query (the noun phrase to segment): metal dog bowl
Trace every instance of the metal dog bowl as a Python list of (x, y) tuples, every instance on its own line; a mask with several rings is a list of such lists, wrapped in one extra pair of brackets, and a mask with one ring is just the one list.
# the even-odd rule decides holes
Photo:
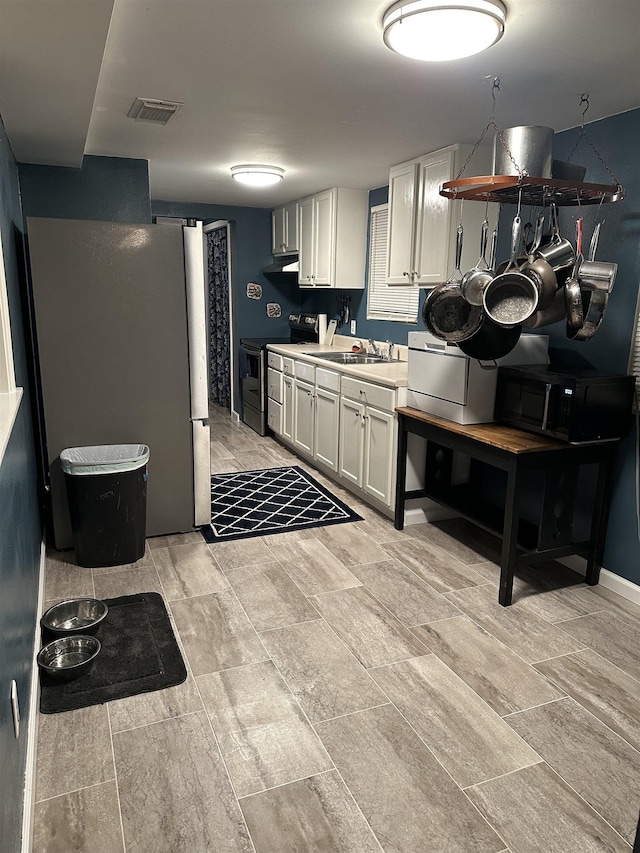
[(77, 635), (59, 638), (43, 647), (38, 654), (37, 659), (38, 666), (51, 677), (61, 681), (70, 681), (88, 673), (92, 667), (101, 649), (100, 641), (95, 636)]
[(42, 616), (40, 622), (42, 628), (52, 636), (61, 637), (81, 634), (95, 635), (108, 612), (108, 607), (104, 602), (93, 598), (76, 598), (64, 600), (50, 607)]

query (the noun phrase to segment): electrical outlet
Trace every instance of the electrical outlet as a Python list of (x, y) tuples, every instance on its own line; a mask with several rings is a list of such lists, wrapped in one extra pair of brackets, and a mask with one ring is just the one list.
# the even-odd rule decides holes
[(17, 739), (19, 735), (20, 715), (18, 699), (17, 684), (15, 680), (12, 680), (10, 692), (12, 712), (15, 736)]
[(356, 320), (354, 319), (355, 320), (351, 320), (350, 327), (350, 331), (351, 335), (355, 335), (356, 333)]

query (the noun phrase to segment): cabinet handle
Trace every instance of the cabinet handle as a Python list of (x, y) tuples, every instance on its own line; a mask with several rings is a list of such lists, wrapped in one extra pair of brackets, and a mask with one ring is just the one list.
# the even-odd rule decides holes
[(412, 270), (412, 277), (419, 278), (420, 278), (420, 273), (414, 270), (413, 272)]
[(401, 274), (404, 276), (405, 276), (409, 277), (410, 275), (411, 274), (407, 271), (405, 271)]

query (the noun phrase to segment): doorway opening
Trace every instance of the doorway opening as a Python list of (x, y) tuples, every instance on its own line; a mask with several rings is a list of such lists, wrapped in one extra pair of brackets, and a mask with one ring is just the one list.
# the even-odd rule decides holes
[(231, 223), (227, 220), (219, 220), (204, 226), (207, 284), (208, 324), (208, 374), (209, 402), (210, 408), (221, 407), (230, 411), (232, 417), (237, 418), (236, 394), (232, 378), (235, 374), (235, 359), (232, 272), (232, 234)]

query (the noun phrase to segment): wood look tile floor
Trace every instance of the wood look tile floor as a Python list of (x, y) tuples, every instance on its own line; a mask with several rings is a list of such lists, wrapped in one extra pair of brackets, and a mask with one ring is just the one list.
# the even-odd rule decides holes
[(214, 473), (299, 464), (363, 516), (364, 521), (208, 546), (198, 532), (149, 539), (144, 557), (134, 565), (92, 570), (76, 567), (72, 554), (50, 553), (46, 563), (45, 605), (77, 594), (109, 597), (155, 590), (164, 596), (189, 673), (185, 683), (162, 691), (39, 719), (33, 853), (449, 853), (621, 853), (632, 850), (640, 804), (640, 609), (605, 590), (587, 587), (576, 574), (557, 564), (544, 564), (517, 577), (512, 608), (497, 605), (498, 541), (457, 519), (395, 531), (392, 523), (276, 443), (232, 422), (225, 410), (211, 410), (211, 460)]

